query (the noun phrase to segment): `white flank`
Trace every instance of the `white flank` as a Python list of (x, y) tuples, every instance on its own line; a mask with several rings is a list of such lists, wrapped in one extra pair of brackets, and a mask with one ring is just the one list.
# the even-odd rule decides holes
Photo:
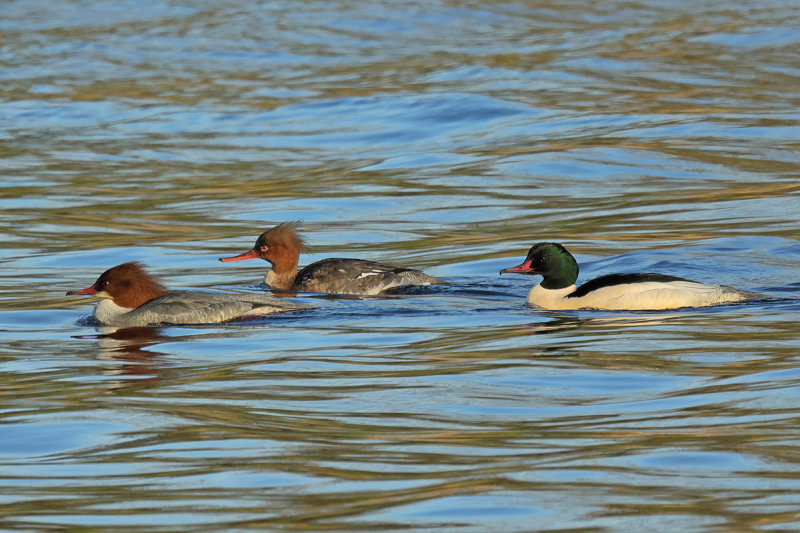
[(544, 289), (540, 284), (532, 288), (526, 300), (531, 305), (542, 309), (553, 310), (593, 309), (616, 310), (660, 310), (687, 307), (699, 307), (744, 300), (746, 296), (742, 293), (728, 287), (684, 281), (646, 282), (614, 285), (597, 289), (584, 296), (577, 298), (566, 297), (576, 289), (574, 285), (563, 289), (553, 290)]

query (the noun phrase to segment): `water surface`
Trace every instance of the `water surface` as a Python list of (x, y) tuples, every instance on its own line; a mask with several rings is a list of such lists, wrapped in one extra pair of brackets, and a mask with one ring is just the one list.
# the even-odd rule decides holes
[[(51, 3), (36, 0), (5, 2), (0, 20), (0, 239), (0, 355), (0, 523), (5, 530), (207, 531), (212, 530), (636, 530), (739, 531), (800, 528), (798, 276), (800, 211), (799, 8), (780, 0), (740, 6), (713, 2), (579, 2), (566, 5), (523, 2), (338, 2)], [(223, 325), (105, 330), (89, 325), (90, 300), (63, 297), (65, 291), (90, 285), (102, 270), (126, 260), (142, 260), (171, 287), (260, 289), (266, 263), (217, 263), (216, 258), (247, 250), (260, 232), (279, 222), (298, 219), (314, 253), (301, 256), (302, 265), (328, 256), (362, 257), (422, 268), (448, 284), (385, 298), (331, 298), (306, 293), (297, 300), (320, 305), (316, 310)], [(524, 305), (533, 277), (497, 276), (500, 269), (519, 264), (531, 243), (562, 241), (581, 262), (581, 280), (618, 271), (655, 271), (763, 292), (773, 300), (670, 312), (541, 312)]]

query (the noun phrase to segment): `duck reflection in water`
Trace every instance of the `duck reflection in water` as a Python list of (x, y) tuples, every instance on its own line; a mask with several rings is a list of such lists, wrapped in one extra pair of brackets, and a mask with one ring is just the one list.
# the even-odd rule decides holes
[(99, 327), (98, 334), (77, 336), (73, 338), (88, 339), (96, 339), (98, 348), (97, 359), (109, 362), (102, 373), (109, 376), (125, 376), (136, 379), (123, 381), (118, 380), (111, 383), (110, 388), (118, 389), (132, 386), (143, 387), (156, 385), (162, 378), (163, 369), (153, 362), (165, 353), (147, 349), (162, 343), (168, 337), (161, 335), (161, 328), (145, 326), (125, 328)]

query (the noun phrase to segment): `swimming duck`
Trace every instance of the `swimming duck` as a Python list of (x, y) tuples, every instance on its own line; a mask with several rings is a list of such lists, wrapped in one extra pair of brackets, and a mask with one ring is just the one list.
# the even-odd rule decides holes
[(269, 262), (272, 267), (267, 273), (264, 281), (271, 289), (286, 291), (304, 291), (337, 294), (353, 294), (376, 295), (395, 287), (411, 285), (428, 285), (438, 283), (437, 279), (418, 270), (390, 265), (369, 260), (342, 258), (329, 258), (312, 263), (298, 271), (299, 255), (305, 248), (305, 243), (296, 230), (300, 222), (294, 221), (280, 224), (262, 233), (257, 239), (254, 248), (236, 256), (218, 259), (224, 262), (260, 258)]
[(596, 278), (576, 288), (579, 269), (577, 262), (561, 243), (541, 242), (531, 247), (523, 263), (518, 266), (501, 270), (499, 274), (514, 273), (543, 276), (542, 282), (531, 289), (527, 297), (528, 304), (544, 310), (566, 310), (587, 309), (610, 310), (659, 310), (708, 306), (766, 297), (759, 294), (722, 285), (707, 284), (669, 275), (648, 273), (610, 274)]
[(100, 325), (123, 327), (145, 326), (165, 323), (174, 325), (189, 324), (220, 323), (248, 315), (261, 315), (276, 312), (311, 308), (312, 306), (292, 302), (266, 294), (247, 292), (210, 292), (194, 290), (183, 290), (171, 291), (148, 274), (140, 262), (126, 262), (111, 268), (102, 273), (94, 284), (84, 289), (67, 291), (66, 295), (91, 295), (103, 298), (96, 306), (93, 315)]

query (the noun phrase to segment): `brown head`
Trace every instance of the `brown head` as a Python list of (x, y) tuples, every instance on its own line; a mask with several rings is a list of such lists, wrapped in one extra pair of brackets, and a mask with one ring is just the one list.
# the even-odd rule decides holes
[(273, 270), (279, 273), (286, 272), (296, 272), (300, 252), (307, 250), (304, 242), (295, 229), (300, 225), (302, 221), (291, 221), (282, 223), (263, 233), (257, 239), (254, 247), (250, 250), (236, 256), (218, 259), (223, 262), (259, 258), (263, 259), (271, 263)]
[(152, 277), (145, 271), (142, 264), (134, 261), (124, 263), (109, 269), (102, 274), (93, 285), (84, 289), (68, 291), (66, 295), (96, 295), (100, 297), (111, 298), (117, 306), (129, 308), (135, 308), (151, 300), (167, 293), (167, 288)]

